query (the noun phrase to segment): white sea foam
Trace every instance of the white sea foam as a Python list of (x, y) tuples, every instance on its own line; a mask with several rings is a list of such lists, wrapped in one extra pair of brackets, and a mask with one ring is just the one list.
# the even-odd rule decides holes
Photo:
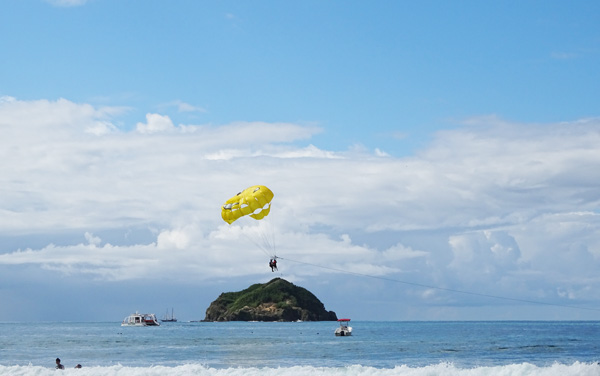
[(274, 368), (231, 368), (219, 369), (193, 364), (171, 367), (160, 366), (148, 367), (127, 367), (118, 365), (106, 367), (86, 367), (79, 369), (67, 369), (63, 371), (37, 366), (0, 366), (0, 376), (8, 375), (15, 376), (43, 376), (48, 375), (57, 376), (58, 371), (60, 375), (97, 376), (178, 376), (188, 375), (209, 376), (405, 376), (520, 376), (524, 375), (543, 376), (600, 376), (600, 366), (596, 363), (586, 363), (576, 362), (571, 364), (554, 363), (553, 365), (544, 367), (526, 363), (497, 366), (466, 368), (460, 368), (448, 363), (443, 363), (421, 367), (400, 366), (385, 369), (355, 365), (347, 367), (319, 367), (305, 366)]

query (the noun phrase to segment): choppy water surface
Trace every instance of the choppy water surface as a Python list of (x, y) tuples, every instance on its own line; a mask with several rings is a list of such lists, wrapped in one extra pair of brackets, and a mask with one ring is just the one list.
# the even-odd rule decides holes
[[(334, 322), (268, 323), (256, 322), (214, 323), (164, 323), (159, 327), (121, 327), (119, 323), (0, 323), (0, 374), (43, 374), (54, 371), (54, 359), (59, 356), (69, 371), (90, 374), (196, 374), (227, 375), (243, 370), (242, 374), (318, 374), (371, 375), (468, 374), (545, 374), (552, 375), (581, 374), (600, 375), (600, 367), (596, 363), (600, 358), (600, 322), (353, 322), (354, 331), (352, 337), (334, 337), (333, 332), (338, 324)], [(77, 362), (85, 366), (80, 370), (71, 369)]]

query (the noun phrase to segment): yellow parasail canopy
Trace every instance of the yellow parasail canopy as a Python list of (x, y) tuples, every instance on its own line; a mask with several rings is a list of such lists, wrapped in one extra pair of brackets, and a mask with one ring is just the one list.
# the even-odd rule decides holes
[(268, 215), (270, 211), (270, 204), (274, 195), (272, 191), (265, 186), (260, 185), (256, 185), (248, 188), (239, 193), (235, 196), (227, 200), (222, 207), (222, 211), (221, 213), (223, 220), (230, 224), (232, 223), (242, 216), (248, 215), (253, 218), (259, 220)]

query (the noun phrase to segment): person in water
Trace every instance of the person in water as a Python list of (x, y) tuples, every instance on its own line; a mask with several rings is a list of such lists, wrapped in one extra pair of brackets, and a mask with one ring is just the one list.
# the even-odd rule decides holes
[(60, 358), (56, 358), (56, 369), (62, 369), (60, 370), (64, 369), (64, 367), (61, 363), (61, 362)]

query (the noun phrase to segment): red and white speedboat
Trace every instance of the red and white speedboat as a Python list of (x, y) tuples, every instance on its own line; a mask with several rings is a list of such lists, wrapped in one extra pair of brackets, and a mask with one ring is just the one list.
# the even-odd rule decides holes
[(338, 322), (340, 323), (340, 327), (338, 327), (335, 331), (335, 336), (350, 336), (352, 333), (352, 327), (348, 327), (350, 320), (351, 319), (339, 319)]

